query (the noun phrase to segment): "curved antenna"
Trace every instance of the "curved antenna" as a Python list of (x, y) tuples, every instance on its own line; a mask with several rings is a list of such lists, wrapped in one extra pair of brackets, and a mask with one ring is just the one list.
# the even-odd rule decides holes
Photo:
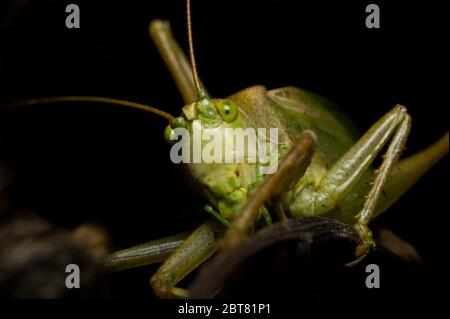
[(191, 11), (191, 7), (190, 0), (187, 0), (187, 21), (188, 33), (189, 51), (190, 59), (192, 67), (193, 80), (199, 96), (202, 92), (198, 76), (194, 52), (193, 41), (192, 32)]
[(9, 108), (30, 106), (34, 105), (67, 102), (90, 102), (108, 104), (117, 105), (135, 109), (137, 109), (152, 113), (166, 119), (170, 122), (172, 122), (174, 118), (171, 114), (150, 106), (134, 102), (118, 99), (102, 97), (88, 96), (61, 96), (59, 97), (53, 97), (43, 98), (29, 99), (10, 102), (0, 105), (0, 109)]

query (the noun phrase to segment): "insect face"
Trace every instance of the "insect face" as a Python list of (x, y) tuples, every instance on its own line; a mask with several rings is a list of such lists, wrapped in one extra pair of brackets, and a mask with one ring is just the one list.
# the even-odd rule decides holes
[(232, 213), (236, 211), (247, 198), (247, 186), (255, 181), (254, 166), (236, 158), (240, 147), (239, 143), (235, 143), (236, 139), (233, 129), (241, 130), (246, 126), (243, 114), (235, 102), (229, 99), (211, 99), (201, 93), (199, 100), (183, 107), (181, 116), (175, 118), (165, 130), (165, 138), (171, 143), (176, 142), (173, 146), (177, 152), (184, 152), (184, 161), (190, 174), (199, 184), (204, 193), (214, 208), (218, 210), (223, 218), (229, 218)]

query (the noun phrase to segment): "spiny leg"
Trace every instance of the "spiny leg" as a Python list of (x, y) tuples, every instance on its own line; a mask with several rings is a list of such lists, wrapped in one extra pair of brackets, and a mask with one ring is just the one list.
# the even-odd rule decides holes
[(150, 283), (157, 295), (162, 298), (187, 297), (187, 291), (181, 288), (175, 287), (181, 280), (213, 254), (216, 250), (216, 239), (222, 235), (224, 227), (215, 220), (210, 220), (197, 228), (169, 257), (152, 277)]
[(254, 224), (264, 203), (271, 198), (277, 198), (288, 189), (292, 182), (297, 181), (303, 175), (310, 163), (313, 154), (315, 142), (315, 137), (312, 132), (304, 131), (295, 142), (291, 149), (282, 160), (277, 170), (274, 174), (267, 177), (263, 183), (250, 197), (241, 212), (237, 214), (230, 224), (226, 233), (220, 244), (220, 249), (230, 249), (240, 244), (245, 238), (249, 230)]
[(380, 197), (378, 204), (376, 208), (374, 218), (386, 210), (414, 185), (421, 177), (449, 152), (449, 132), (446, 132), (440, 139), (425, 149), (409, 157), (405, 158), (398, 162), (386, 183), (384, 189), (385, 196)]
[[(198, 99), (198, 93), (194, 84), (192, 69), (188, 60), (173, 36), (171, 31), (169, 22), (160, 20), (155, 20), (150, 23), (149, 30), (150, 36), (151, 36), (171, 74), (186, 104), (194, 102)], [(203, 84), (202, 86), (206, 94)]]
[[(414, 185), (421, 177), (443, 157), (449, 152), (449, 133), (447, 132), (436, 142), (425, 149), (413, 155), (398, 162), (390, 174), (382, 189), (383, 196), (379, 197), (375, 207), (372, 207), (371, 216), (369, 220), (374, 218), (386, 210)], [(398, 255), (420, 263), (420, 256), (407, 244), (402, 244), (404, 250)], [(359, 252), (363, 257), (364, 251)], [(360, 249), (366, 248), (361, 245)], [(363, 207), (366, 207), (366, 202)]]
[(366, 227), (373, 216), (375, 208), (386, 181), (404, 146), (411, 126), (411, 120), (404, 106), (397, 105), (370, 128), (330, 169), (317, 187), (306, 187), (299, 195), (300, 202), (305, 203), (305, 207), (312, 207), (312, 211), (307, 211), (306, 215), (327, 213), (337, 207), (338, 201), (344, 198), (353, 188), (367, 170), (382, 148), (392, 139), (381, 165), (377, 172), (372, 186), (365, 200), (363, 208), (356, 217), (355, 228), (363, 241), (357, 250), (357, 256), (364, 254), (373, 243), (370, 230)]
[(382, 163), (377, 172), (372, 188), (369, 193), (362, 209), (356, 217), (356, 221), (355, 228), (362, 240), (362, 243), (358, 246), (356, 254), (358, 256), (364, 255), (370, 248), (372, 244), (372, 239), (370, 230), (368, 228), (368, 224), (373, 217), (375, 209), (388, 177), (404, 148), (411, 126), (411, 119), (404, 108), (399, 108), (398, 114), (400, 123), (398, 124), (391, 142), (387, 150)]

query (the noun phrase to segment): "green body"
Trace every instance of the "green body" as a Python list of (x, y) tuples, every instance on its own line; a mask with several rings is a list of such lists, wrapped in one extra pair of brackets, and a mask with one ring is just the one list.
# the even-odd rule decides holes
[[(227, 127), (255, 128), (278, 128), (278, 161), (282, 160), (284, 154), (290, 149), (295, 138), (303, 131), (308, 130), (315, 134), (317, 141), (315, 153), (305, 174), (292, 184), (282, 197), (282, 203), (283, 213), (288, 216), (307, 216), (314, 215), (317, 209), (311, 206), (311, 201), (300, 195), (305, 188), (317, 186), (327, 171), (354, 143), (358, 137), (358, 133), (350, 120), (327, 100), (313, 93), (297, 88), (291, 87), (267, 91), (263, 86), (254, 86), (241, 91), (227, 98), (235, 103), (239, 114), (234, 121), (228, 122), (218, 119), (212, 126), (205, 122), (204, 126), (221, 131)], [(252, 189), (261, 179), (259, 163), (218, 164), (194, 163), (188, 164), (188, 168), (194, 180), (198, 182), (202, 191), (210, 203), (224, 218), (229, 219), (244, 205)], [(329, 212), (321, 212), (348, 223), (353, 222), (354, 217), (361, 208), (363, 195), (367, 190), (367, 181), (372, 175), (368, 170), (366, 179), (362, 179), (361, 183), (341, 201), (339, 207)], [(200, 116), (186, 118), (185, 111), (183, 124)]]
[[(189, 62), (171, 33), (168, 22), (156, 20), (150, 24), (149, 31), (185, 102), (181, 116), (175, 118), (153, 108), (147, 110), (169, 119), (170, 123), (164, 133), (167, 140), (176, 144), (172, 148), (185, 145), (191, 148), (192, 144), (177, 138), (177, 128), (182, 128), (191, 133), (200, 121), (201, 127), (216, 132), (224, 132), (228, 128), (278, 129), (278, 146), (271, 155), (279, 169), (271, 175), (261, 174), (266, 164), (258, 162), (218, 163), (192, 162), (185, 165), (209, 204), (205, 209), (221, 222), (225, 227), (211, 218), (191, 233), (167, 259), (152, 277), (150, 282), (156, 294), (161, 297), (187, 296), (189, 292), (176, 286), (186, 275), (215, 253), (217, 249), (232, 249), (244, 241), (255, 225), (271, 224), (273, 215), (281, 219), (298, 216), (325, 215), (353, 225), (361, 240), (355, 252), (355, 257), (363, 258), (374, 244), (368, 223), (400, 198), (422, 176), (448, 152), (448, 132), (426, 149), (408, 158), (398, 161), (411, 127), (411, 118), (403, 105), (397, 105), (379, 119), (360, 137), (352, 123), (327, 100), (315, 94), (293, 87), (282, 88), (268, 91), (263, 86), (254, 86), (241, 91), (225, 99), (212, 99), (207, 96)], [(142, 265), (144, 260), (149, 264), (165, 258), (174, 238), (168, 237), (113, 253), (107, 261), (109, 267), (119, 270)], [(387, 148), (379, 167), (375, 170), (370, 167), (383, 148)], [(223, 134), (219, 144), (229, 143), (230, 138)], [(202, 151), (208, 149), (208, 143), (200, 142)], [(191, 63), (194, 60), (191, 40)]]
[[(272, 224), (272, 214), (280, 219), (297, 216), (325, 215), (353, 225), (361, 240), (354, 257), (363, 258), (374, 244), (368, 223), (396, 201), (449, 151), (449, 136), (448, 132), (432, 145), (408, 158), (399, 160), (411, 127), (411, 118), (403, 105), (396, 105), (379, 119), (360, 137), (352, 123), (327, 100), (315, 94), (293, 87), (282, 88), (268, 91), (263, 86), (253, 86), (224, 99), (209, 99), (196, 74), (191, 38), (191, 64), (172, 35), (168, 22), (156, 20), (149, 25), (149, 32), (169, 69), (182, 96), (185, 104), (182, 115), (176, 118), (161, 110), (140, 103), (100, 97), (72, 96), (25, 100), (17, 103), (10, 103), (8, 107), (22, 106), (61, 102), (91, 102), (113, 104), (146, 111), (170, 121), (163, 135), (176, 147), (193, 146), (190, 142), (186, 144), (183, 138), (176, 142), (178, 129), (192, 133), (199, 122), (201, 128), (223, 133), (229, 128), (242, 129), (278, 129), (277, 148), (269, 155), (278, 168), (271, 176), (262, 174), (268, 165), (262, 162), (207, 163), (202, 161), (185, 165), (209, 203), (206, 210), (228, 227), (224, 227), (211, 218), (188, 235), (182, 234), (152, 241), (111, 254), (105, 263), (111, 269), (117, 271), (165, 260), (150, 281), (155, 293), (162, 297), (187, 296), (188, 292), (175, 286), (189, 273), (212, 255), (218, 249), (231, 249), (243, 242), (256, 223), (263, 219), (265, 224)], [(377, 170), (370, 167), (383, 148), (387, 149)], [(229, 135), (221, 134), (220, 146), (230, 141)], [(200, 150), (207, 150), (210, 143), (200, 141)], [(188, 0), (188, 19), (190, 4)]]

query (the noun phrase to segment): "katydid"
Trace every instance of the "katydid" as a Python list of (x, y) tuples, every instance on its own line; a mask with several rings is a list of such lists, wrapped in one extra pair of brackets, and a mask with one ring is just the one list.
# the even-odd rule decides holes
[[(362, 242), (355, 252), (355, 259), (363, 258), (374, 244), (368, 225), (371, 220), (386, 210), (406, 192), (423, 175), (448, 152), (449, 142), (448, 132), (426, 149), (406, 159), (399, 160), (411, 127), (411, 119), (405, 107), (397, 104), (361, 136), (356, 133), (352, 123), (325, 98), (300, 88), (290, 87), (268, 90), (262, 86), (252, 86), (223, 99), (212, 99), (197, 75), (191, 27), (190, 0), (187, 4), (189, 59), (184, 54), (172, 34), (168, 22), (157, 20), (151, 22), (149, 32), (174, 79), (185, 103), (180, 116), (176, 117), (150, 106), (121, 100), (95, 97), (58, 97), (17, 102), (10, 105), (28, 105), (45, 103), (86, 101), (98, 103), (116, 104), (139, 109), (159, 115), (169, 122), (164, 134), (169, 143), (177, 127), (191, 132), (195, 120), (207, 129), (223, 132), (227, 128), (278, 129), (278, 142), (274, 154), (278, 169), (271, 175), (260, 174), (264, 164), (259, 162), (229, 163), (187, 163), (183, 165), (206, 198), (206, 210), (213, 216), (190, 234), (185, 233), (157, 240), (113, 253), (107, 260), (108, 266), (115, 271), (165, 261), (151, 279), (151, 285), (159, 297), (181, 297), (189, 295), (187, 291), (176, 286), (182, 279), (219, 249), (231, 249), (242, 242), (257, 226), (270, 225), (273, 219), (282, 220), (287, 218), (323, 215), (353, 225)], [(373, 168), (372, 163), (386, 146), (386, 150), (379, 168)], [(224, 144), (227, 135), (222, 134)]]

